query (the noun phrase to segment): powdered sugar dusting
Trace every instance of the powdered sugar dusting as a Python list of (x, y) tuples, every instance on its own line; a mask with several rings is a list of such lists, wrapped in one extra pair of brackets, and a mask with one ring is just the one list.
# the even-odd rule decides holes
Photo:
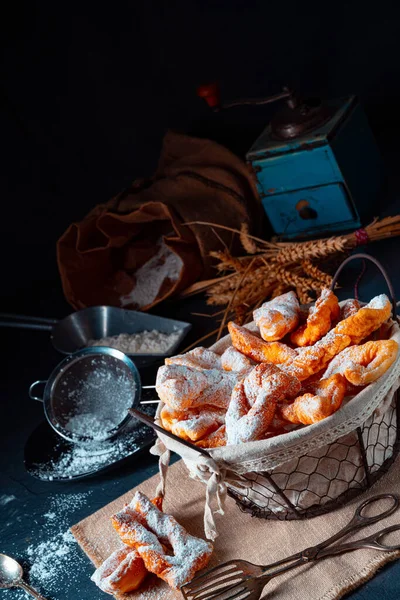
[(261, 335), (263, 339), (270, 341), (281, 339), (285, 335), (294, 329), (298, 324), (300, 312), (300, 308), (298, 300), (294, 292), (292, 291), (281, 295), (265, 303), (253, 312), (253, 317), (256, 324), (260, 329)]
[(111, 420), (91, 413), (83, 413), (75, 415), (69, 419), (65, 425), (66, 429), (75, 436), (82, 437), (89, 437), (95, 440), (104, 440), (109, 436), (109, 432), (115, 427), (115, 423)]
[(120, 300), (122, 306), (130, 305), (132, 304), (140, 308), (152, 304), (157, 297), (163, 284), (167, 279), (173, 282), (177, 281), (180, 275), (183, 266), (183, 262), (180, 257), (169, 249), (161, 238), (158, 240), (159, 248), (156, 254), (140, 268), (135, 273), (136, 282), (132, 291), (128, 295), (121, 296)]
[(198, 347), (184, 354), (171, 357), (166, 359), (165, 362), (167, 365), (176, 364), (195, 368), (196, 369), (221, 369), (221, 357), (213, 351), (203, 347)]
[(368, 308), (382, 309), (387, 307), (387, 305), (391, 303), (390, 302), (388, 298), (384, 293), (373, 298), (366, 306)]
[(13, 495), (9, 495), (4, 494), (0, 495), (0, 506), (4, 506), (16, 499), (17, 498)]
[(55, 425), (66, 429), (70, 437), (79, 440), (83, 437), (95, 440), (100, 440), (108, 438), (113, 429), (117, 428), (127, 415), (129, 409), (133, 404), (136, 391), (136, 385), (135, 380), (128, 368), (119, 360), (112, 356), (100, 356), (83, 357), (79, 360), (72, 361), (65, 371), (61, 372), (56, 381), (52, 395), (54, 399), (53, 410), (57, 418)]
[(170, 407), (179, 410), (191, 407), (196, 407), (207, 404), (223, 408), (227, 408), (233, 388), (240, 377), (240, 374), (216, 369), (208, 369), (198, 370), (194, 368), (176, 364), (161, 366), (157, 373), (156, 386), (156, 390), (161, 400)]
[(227, 371), (242, 372), (246, 372), (250, 370), (254, 364), (251, 360), (244, 355), (238, 350), (232, 346), (229, 346), (222, 355), (221, 360), (222, 367)]
[[(3, 551), (11, 555), (16, 555), (24, 566), (24, 577), (31, 585), (45, 596), (59, 598), (65, 597), (65, 593), (76, 586), (79, 579), (86, 571), (87, 561), (79, 549), (74, 538), (68, 528), (73, 520), (73, 514), (86, 505), (90, 492), (73, 494), (63, 494), (52, 496), (46, 501), (48, 510), (43, 516), (40, 530), (37, 526), (31, 534), (29, 528), (32, 518), (32, 514), (26, 515), (26, 539), (35, 540), (27, 546), (24, 556), (19, 552), (14, 552), (13, 547), (3, 547)], [(4, 597), (13, 600), (26, 600), (27, 596), (25, 592), (13, 590), (2, 590)]]
[[(64, 450), (55, 458), (43, 465), (38, 464), (34, 472), (35, 476), (43, 480), (63, 479), (67, 479), (97, 471), (135, 452), (143, 442), (144, 437), (149, 435), (149, 429), (144, 425), (138, 425), (115, 439), (99, 442), (87, 444), (76, 444), (66, 445)], [(152, 409), (148, 409), (143, 412), (149, 412)]]
[(258, 366), (242, 381), (237, 384), (232, 394), (231, 401), (226, 416), (226, 423), (227, 439), (229, 444), (237, 444), (259, 439), (268, 429), (274, 418), (277, 402), (286, 397), (292, 397), (300, 391), (300, 382), (292, 375), (285, 374), (275, 365), (265, 363)]
[(180, 335), (180, 331), (174, 332), (167, 334), (156, 330), (144, 331), (130, 334), (124, 333), (95, 340), (89, 340), (86, 346), (102, 346), (111, 347), (127, 354), (165, 354), (178, 340)]
[[(162, 555), (169, 566), (159, 574), (173, 587), (177, 589), (192, 579), (196, 571), (205, 566), (212, 552), (212, 545), (208, 542), (190, 535), (173, 517), (158, 510), (145, 495), (137, 491), (129, 505), (114, 517), (119, 527), (120, 532), (135, 541), (135, 545), (144, 562), (147, 569), (153, 572), (158, 572), (158, 557)], [(174, 555), (165, 555), (161, 542), (168, 542), (172, 547)]]

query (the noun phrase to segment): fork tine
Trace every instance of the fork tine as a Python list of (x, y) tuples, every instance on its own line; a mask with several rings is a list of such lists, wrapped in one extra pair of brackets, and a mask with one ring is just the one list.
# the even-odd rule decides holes
[(222, 578), (220, 579), (214, 578), (212, 582), (207, 586), (202, 588), (193, 595), (193, 600), (203, 600), (202, 596), (207, 592), (212, 589), (214, 590), (214, 594), (221, 590), (216, 588), (221, 588), (221, 585), (234, 584), (232, 583), (236, 581), (235, 585), (242, 583), (243, 579), (243, 572), (237, 572), (236, 574), (232, 574), (229, 578)]
[(210, 569), (204, 573), (197, 576), (184, 586), (182, 587), (186, 588), (189, 586), (192, 591), (205, 579), (209, 579), (210, 576), (220, 570), (222, 575), (228, 572), (232, 572), (232, 570), (229, 571), (225, 568), (232, 565), (236, 569), (241, 567), (237, 567), (237, 561), (232, 560), (216, 566)]
[(227, 570), (219, 572), (215, 572), (209, 576), (201, 580), (196, 586), (196, 580), (193, 580), (184, 586), (186, 589), (190, 589), (191, 593), (196, 594), (203, 590), (205, 586), (209, 586), (210, 583), (217, 582), (218, 580), (222, 580), (235, 574), (243, 574), (243, 569), (237, 567), (233, 567)]
[[(213, 600), (234, 600), (240, 598), (244, 600), (250, 596), (248, 595), (252, 592), (245, 586), (239, 586), (235, 585), (219, 594), (215, 596), (211, 596)], [(228, 596), (228, 592), (231, 592)]]

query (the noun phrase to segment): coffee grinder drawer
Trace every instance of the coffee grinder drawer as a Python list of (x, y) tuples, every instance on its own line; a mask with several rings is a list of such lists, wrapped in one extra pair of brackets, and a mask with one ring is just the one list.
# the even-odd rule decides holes
[(359, 218), (345, 187), (341, 182), (324, 185), (269, 196), (262, 199), (264, 209), (276, 234), (287, 237), (299, 235), (303, 232), (309, 235), (314, 232), (320, 236), (331, 231), (342, 231), (360, 226)]

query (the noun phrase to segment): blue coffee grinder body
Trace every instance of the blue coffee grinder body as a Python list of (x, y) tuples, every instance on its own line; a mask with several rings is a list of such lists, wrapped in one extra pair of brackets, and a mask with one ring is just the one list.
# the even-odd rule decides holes
[(214, 97), (210, 92), (211, 86), (205, 86), (203, 96), (212, 108), (231, 108), (244, 104), (264, 104), (284, 100), (285, 106), (278, 111), (247, 153), (245, 158), (254, 173), (258, 190), (263, 207), (275, 235), (282, 239), (305, 239), (309, 237), (322, 237), (359, 228), (372, 220), (379, 207), (384, 180), (382, 159), (364, 112), (355, 96), (324, 102), (313, 100), (301, 102), (285, 87), (283, 93), (265, 99), (241, 100), (220, 106), (217, 89), (213, 87)]

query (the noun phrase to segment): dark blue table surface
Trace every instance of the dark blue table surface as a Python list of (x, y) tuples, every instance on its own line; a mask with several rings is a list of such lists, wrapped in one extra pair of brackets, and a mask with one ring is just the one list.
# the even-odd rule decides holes
[[(25, 471), (23, 461), (24, 444), (28, 436), (43, 419), (43, 410), (41, 404), (28, 400), (28, 387), (33, 380), (46, 378), (62, 358), (52, 349), (48, 333), (2, 329), (1, 334), (3, 350), (1, 363), (2, 373), (0, 384), (1, 417), (0, 460), (1, 477), (0, 500), (0, 550), (24, 561), (28, 570), (33, 557), (27, 557), (27, 548), (49, 540), (53, 536), (67, 531), (69, 527), (157, 472), (156, 459), (147, 453), (118, 469), (104, 475), (76, 482), (60, 483), (38, 481)], [(41, 591), (48, 599), (80, 600), (99, 600), (107, 597), (89, 580), (94, 567), (76, 544), (69, 543), (65, 560), (59, 560), (60, 569), (57, 577), (41, 587)], [(383, 600), (399, 599), (400, 562), (395, 562), (382, 569), (373, 579), (347, 597), (356, 600), (368, 600), (379, 597)], [(194, 322), (193, 330), (186, 342), (190, 343), (215, 326), (210, 319), (192, 316), (191, 312), (205, 308), (203, 299), (194, 298), (185, 302), (166, 304), (155, 311), (160, 314)], [(400, 296), (400, 279), (398, 275), (399, 238), (371, 245), (367, 250), (382, 261), (392, 277), (398, 298)], [(360, 298), (367, 300), (384, 289), (384, 283), (373, 266), (367, 269), (360, 285)], [(342, 281), (343, 287), (338, 294), (342, 297), (351, 294), (351, 287), (360, 270), (359, 264), (351, 268)], [(0, 598), (15, 600), (25, 597), (20, 590), (0, 591)], [(145, 384), (154, 379), (154, 369), (147, 369), (141, 373)], [(392, 201), (385, 214), (400, 212), (398, 201)], [(59, 523), (51, 522), (57, 518)]]

